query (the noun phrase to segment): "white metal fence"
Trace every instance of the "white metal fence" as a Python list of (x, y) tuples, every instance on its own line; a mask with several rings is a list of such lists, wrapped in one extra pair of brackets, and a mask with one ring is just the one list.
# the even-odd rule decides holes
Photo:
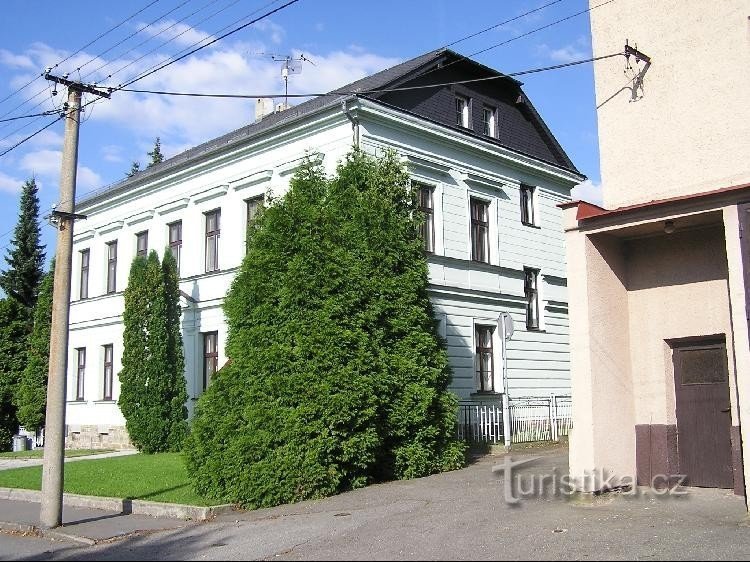
[(458, 438), (469, 442), (497, 444), (504, 442), (503, 423), (503, 412), (501, 404), (480, 404), (467, 402), (459, 404), (458, 421)]
[[(538, 441), (559, 441), (561, 437), (568, 435), (572, 425), (571, 396), (552, 396), (546, 397), (513, 398), (509, 400), (510, 439), (512, 443), (522, 443)], [(463, 402), (459, 405), (458, 420), (458, 438), (470, 442), (493, 444), (504, 443), (503, 410), (501, 402), (489, 404)]]

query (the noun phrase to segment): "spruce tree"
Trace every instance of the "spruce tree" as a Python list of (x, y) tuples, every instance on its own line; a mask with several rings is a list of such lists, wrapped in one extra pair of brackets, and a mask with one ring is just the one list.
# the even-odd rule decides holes
[(44, 247), (40, 242), (39, 208), (38, 189), (34, 178), (24, 183), (20, 203), (19, 216), (11, 243), (12, 248), (6, 258), (8, 269), (0, 274), (0, 286), (8, 296), (16, 300), (30, 313), (36, 303), (40, 283), (43, 276), (43, 266), (45, 258)]
[(150, 162), (148, 163), (147, 168), (149, 168), (155, 165), (163, 162), (164, 157), (161, 151), (160, 139), (158, 136), (155, 140), (155, 142), (153, 150), (147, 153), (150, 158)]
[(308, 162), (295, 174), (286, 197), (269, 207), (249, 229), (247, 254), (224, 304), (229, 330), (227, 350), (231, 363), (219, 372), (200, 399), (185, 450), (188, 470), (198, 493), (252, 508), (324, 496), (389, 478), (410, 478), (462, 465), (464, 448), (454, 441), (456, 398), (446, 390), (451, 377), (446, 353), (438, 337), (427, 293), (427, 265), (418, 235), (419, 212), (408, 190), (408, 178), (393, 154), (379, 161), (355, 151), (338, 169), (336, 178), (328, 181), (321, 168)]
[(12, 298), (0, 299), (0, 451), (10, 450), (11, 444), (11, 439), (18, 429), (17, 409), (14, 401), (20, 377), (26, 362), (26, 346), (29, 321), (27, 317), (28, 312), (19, 302)]
[(137, 174), (140, 170), (140, 163), (137, 161), (133, 161), (131, 168), (126, 175), (127, 178), (130, 178)]
[(176, 267), (167, 258), (163, 267), (156, 252), (152, 251), (147, 258), (137, 256), (132, 264), (125, 298), (122, 370), (119, 375), (121, 391), (118, 403), (126, 421), (126, 425), (131, 441), (141, 452), (150, 453), (180, 450), (186, 431), (186, 395), (181, 340), (179, 333), (179, 300), (179, 289), (175, 291)]
[(27, 429), (35, 431), (44, 427), (46, 410), (47, 385), (49, 365), (49, 344), (50, 340), (54, 275), (54, 259), (49, 271), (42, 280), (36, 307), (34, 313), (34, 322), (32, 334), (29, 338), (28, 352), (26, 365), (22, 373), (15, 398), (19, 423)]

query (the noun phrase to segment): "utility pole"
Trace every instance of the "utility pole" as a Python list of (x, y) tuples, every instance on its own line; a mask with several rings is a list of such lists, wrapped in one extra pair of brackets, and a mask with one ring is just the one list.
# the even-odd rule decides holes
[(75, 214), (75, 195), (82, 92), (86, 92), (109, 98), (110, 94), (88, 85), (71, 81), (64, 77), (51, 76), (48, 71), (43, 74), (43, 78), (68, 87), (68, 99), (65, 111), (65, 133), (63, 147), (59, 206), (53, 213), (58, 230), (55, 261), (47, 399), (40, 522), (44, 528), (53, 528), (62, 525), (63, 485), (67, 359), (69, 312), (72, 259), (73, 225), (76, 218), (86, 218)]

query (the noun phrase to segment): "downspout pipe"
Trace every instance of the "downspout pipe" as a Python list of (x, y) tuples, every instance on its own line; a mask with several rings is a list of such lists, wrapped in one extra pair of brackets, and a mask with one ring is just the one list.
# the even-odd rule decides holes
[(341, 103), (343, 112), (352, 124), (353, 145), (356, 149), (360, 149), (360, 126), (358, 118), (352, 115), (352, 113), (348, 106), (348, 102), (345, 98)]

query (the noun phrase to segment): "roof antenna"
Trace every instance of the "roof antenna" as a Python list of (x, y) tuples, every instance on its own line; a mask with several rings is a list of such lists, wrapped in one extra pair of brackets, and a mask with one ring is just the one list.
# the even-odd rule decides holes
[(302, 62), (307, 62), (316, 67), (315, 63), (305, 56), (305, 55), (301, 53), (297, 58), (290, 55), (283, 56), (275, 55), (271, 55), (273, 60), (278, 62), (282, 62), (281, 74), (285, 84), (285, 96), (283, 110), (289, 109), (288, 98), (288, 82), (290, 74), (302, 74)]

